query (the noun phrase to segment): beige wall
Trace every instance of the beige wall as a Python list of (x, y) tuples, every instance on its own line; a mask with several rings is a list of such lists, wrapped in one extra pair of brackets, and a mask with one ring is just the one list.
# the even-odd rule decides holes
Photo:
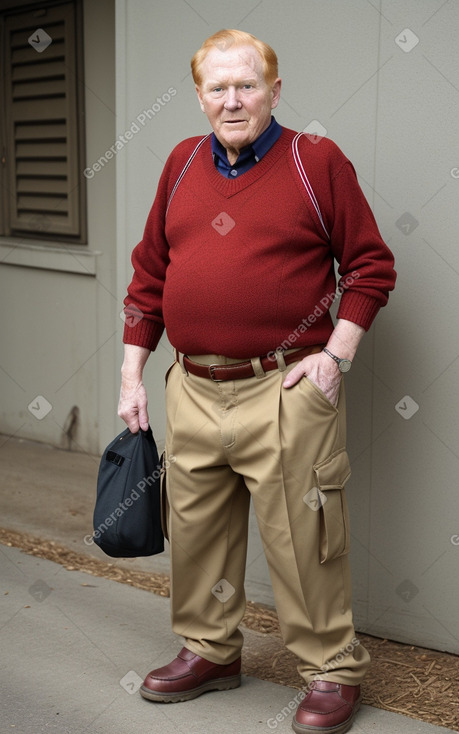
[[(118, 0), (117, 61), (122, 72), (117, 87), (117, 132), (122, 133), (145, 107), (172, 86), (178, 93), (131, 141), (117, 178), (118, 248), (126, 257), (120, 284), (131, 277), (127, 251), (140, 239), (160, 171), (171, 148), (183, 137), (207, 132), (208, 125), (196, 102), (189, 70), (189, 59), (205, 37), (222, 27), (241, 27), (271, 43), (278, 53), (284, 88), (276, 117), (283, 125), (300, 130), (316, 118), (353, 162), (385, 238), (397, 256), (398, 288), (362, 345), (351, 373), (346, 377), (349, 407), (349, 448), (354, 468), (349, 491), (353, 535), (354, 603), (358, 628), (370, 633), (459, 652), (459, 614), (456, 587), (459, 549), (450, 538), (459, 535), (457, 480), (458, 343), (456, 322), (459, 264), (457, 250), (459, 174), (457, 131), (459, 92), (455, 32), (459, 26), (459, 5), (435, 0), (383, 1), (294, 0), (257, 2), (201, 0), (152, 3), (147, 0)], [(157, 438), (164, 436), (163, 374), (171, 355), (166, 340), (150, 361), (147, 380)], [(247, 572), (248, 597), (273, 602), (269, 579), (255, 525), (253, 521)]]
[[(262, 37), (277, 49), (284, 94), (275, 116), (283, 125), (300, 130), (316, 119), (352, 160), (384, 236), (395, 253), (399, 277), (396, 291), (365, 339), (346, 381), (349, 407), (349, 450), (354, 471), (348, 494), (352, 514), (354, 605), (359, 630), (459, 653), (459, 612), (455, 582), (459, 560), (457, 469), (458, 356), (457, 323), (459, 258), (457, 249), (459, 172), (457, 129), (459, 94), (456, 41), (459, 4), (432, 0), (321, 0), (253, 0), (169, 0), (161, 3), (148, 0), (86, 0), (85, 5), (85, 73), (87, 166), (91, 166), (125, 131), (134, 131), (125, 146), (88, 183), (89, 247), (62, 251), (0, 244), (0, 296), (3, 316), (0, 329), (0, 432), (64, 446), (63, 433), (71, 408), (78, 405), (80, 416), (74, 449), (98, 453), (122, 426), (116, 414), (122, 347), (120, 310), (131, 273), (130, 252), (141, 236), (160, 173), (170, 149), (184, 137), (208, 132), (208, 125), (197, 104), (189, 70), (189, 59), (205, 37), (222, 27), (239, 27)], [(146, 368), (151, 420), (160, 449), (164, 440), (164, 373), (173, 355), (165, 337)], [(255, 523), (252, 517), (247, 575), (248, 598), (273, 603), (270, 583)], [(151, 568), (167, 569), (167, 555), (152, 559)], [(47, 409), (41, 394), (53, 408), (39, 421), (32, 412)], [(150, 121), (143, 113), (154, 109)]]
[[(112, 161), (88, 183), (88, 246), (73, 246), (0, 238), (0, 295), (2, 306), (0, 376), (1, 401), (0, 412), (0, 431), (5, 434), (29, 438), (68, 448), (65, 432), (71, 423), (72, 409), (78, 407), (79, 415), (72, 446), (74, 450), (98, 453), (115, 432), (114, 395), (117, 378), (116, 352), (121, 326), (116, 291), (115, 202), (115, 165)], [(106, 150), (107, 139), (115, 138), (114, 31), (114, 3), (110, 0), (102, 0), (97, 3), (86, 2), (84, 7), (86, 139), (87, 159), (91, 163)]]

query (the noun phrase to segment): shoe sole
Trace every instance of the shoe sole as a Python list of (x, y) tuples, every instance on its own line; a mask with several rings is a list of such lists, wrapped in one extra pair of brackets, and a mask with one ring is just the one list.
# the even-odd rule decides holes
[(187, 701), (195, 698), (206, 692), (215, 690), (222, 691), (234, 689), (241, 685), (241, 675), (231, 677), (211, 680), (196, 688), (187, 691), (172, 693), (151, 690), (145, 686), (141, 686), (140, 691), (141, 696), (152, 701), (168, 703), (174, 703)]
[(344, 734), (350, 730), (360, 706), (361, 701), (358, 701), (355, 705), (354, 710), (350, 718), (340, 724), (333, 727), (318, 727), (299, 724), (295, 721), (292, 722), (292, 728), (296, 734)]

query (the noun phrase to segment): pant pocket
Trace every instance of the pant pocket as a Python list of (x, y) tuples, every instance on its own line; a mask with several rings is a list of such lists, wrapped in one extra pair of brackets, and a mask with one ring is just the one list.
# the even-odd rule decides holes
[(170, 374), (176, 363), (176, 361), (174, 361), (168, 368), (165, 374), (165, 385), (167, 386), (168, 379)]
[(320, 563), (338, 558), (348, 553), (350, 543), (349, 514), (344, 487), (351, 474), (349, 459), (345, 449), (340, 449), (322, 462), (314, 465), (314, 470), (320, 498)]
[(164, 451), (161, 457), (160, 491), (161, 524), (164, 537), (169, 540), (168, 524), (169, 512), (169, 504), (167, 494), (167, 467), (166, 455)]

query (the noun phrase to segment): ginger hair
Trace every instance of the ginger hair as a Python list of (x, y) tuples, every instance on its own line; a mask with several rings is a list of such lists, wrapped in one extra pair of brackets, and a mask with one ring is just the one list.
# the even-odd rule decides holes
[(269, 45), (247, 32), (235, 29), (224, 29), (217, 32), (205, 40), (201, 47), (193, 56), (191, 62), (192, 75), (196, 86), (200, 87), (202, 83), (202, 65), (208, 53), (211, 49), (216, 47), (221, 51), (225, 51), (233, 45), (237, 47), (247, 46), (251, 46), (255, 48), (261, 56), (263, 67), (264, 79), (268, 85), (273, 84), (278, 77), (278, 61), (276, 53)]

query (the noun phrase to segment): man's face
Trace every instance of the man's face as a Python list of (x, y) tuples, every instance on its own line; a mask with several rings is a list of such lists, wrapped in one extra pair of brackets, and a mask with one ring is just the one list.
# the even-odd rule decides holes
[(262, 60), (257, 50), (251, 46), (236, 47), (231, 46), (226, 50), (220, 50), (216, 47), (208, 52), (202, 66), (202, 85), (196, 88), (202, 111), (206, 114), (217, 138), (232, 156), (237, 156), (242, 148), (254, 142), (270, 124), (271, 110), (277, 107), (280, 95), (281, 80), (277, 78), (273, 85), (268, 86), (264, 78)]

